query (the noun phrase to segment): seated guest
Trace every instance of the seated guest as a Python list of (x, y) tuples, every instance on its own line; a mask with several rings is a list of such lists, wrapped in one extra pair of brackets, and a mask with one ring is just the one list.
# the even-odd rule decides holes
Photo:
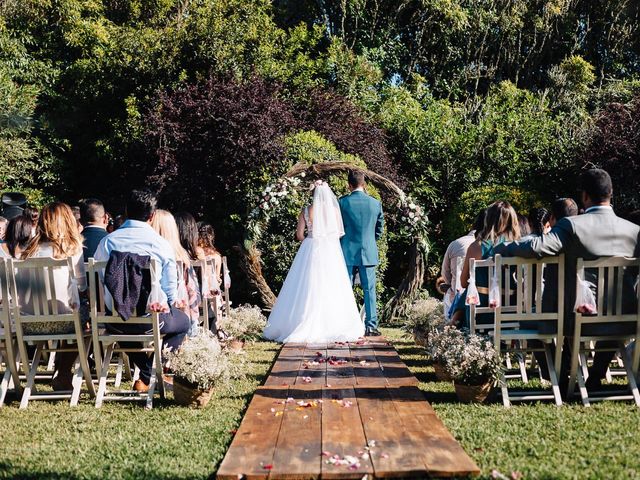
[(554, 201), (551, 208), (551, 213), (549, 219), (549, 224), (552, 229), (556, 224), (559, 221), (563, 218), (577, 216), (579, 213), (578, 204), (571, 198), (559, 198)]
[(81, 221), (84, 227), (82, 231), (83, 243), (83, 253), (84, 261), (87, 262), (89, 258), (93, 257), (99, 243), (107, 234), (107, 228), (108, 218), (105, 211), (103, 203), (99, 199), (90, 198), (80, 202), (80, 215)]
[[(517, 213), (507, 201), (497, 201), (487, 209), (484, 228), (475, 241), (469, 246), (461, 275), (461, 286), (466, 289), (469, 285), (470, 273), (470, 259), (482, 260), (493, 256), (494, 249), (505, 242), (513, 241), (520, 239), (520, 230)], [(480, 305), (488, 306), (489, 280), (488, 272), (485, 267), (477, 271), (476, 278), (476, 284), (480, 299)], [(466, 295), (462, 295), (457, 303), (451, 323), (463, 327), (469, 328), (468, 309), (465, 305)], [(477, 317), (477, 323), (487, 323), (493, 320), (484, 314)]]
[(0, 254), (5, 257), (10, 257), (16, 259), (22, 258), (22, 254), (29, 244), (33, 237), (32, 232), (32, 223), (30, 219), (22, 215), (15, 217), (8, 223), (6, 231), (5, 240), (1, 245)]
[(456, 296), (464, 290), (459, 283), (463, 265), (469, 247), (476, 239), (476, 235), (478, 235), (483, 231), (486, 212), (484, 208), (476, 217), (471, 231), (468, 234), (453, 241), (448, 246), (443, 259), (441, 272), (445, 284), (449, 286), (444, 295), (444, 313), (447, 320), (449, 320), (451, 313), (451, 307), (455, 302)]
[[(585, 210), (584, 215), (564, 218), (558, 221), (549, 233), (541, 237), (536, 237), (526, 241), (500, 245), (495, 248), (495, 252), (503, 255), (537, 258), (565, 253), (565, 332), (570, 336), (574, 328), (574, 309), (576, 294), (576, 281), (577, 259), (593, 260), (600, 257), (617, 256), (633, 257), (638, 255), (637, 247), (640, 227), (616, 216), (611, 206), (611, 200), (613, 192), (611, 178), (605, 170), (593, 169), (585, 172), (581, 177), (582, 199)], [(587, 380), (587, 388), (597, 388), (600, 383), (615, 352), (597, 352)], [(593, 325), (594, 334), (603, 333), (598, 325)], [(561, 383), (566, 383), (566, 376), (562, 375)], [(611, 344), (602, 342), (598, 345), (604, 347)], [(610, 326), (606, 332), (615, 333)]]
[[(95, 253), (96, 261), (108, 261), (113, 252), (131, 253), (157, 260), (161, 268), (160, 286), (169, 303), (170, 312), (160, 314), (160, 330), (164, 335), (164, 345), (173, 349), (179, 348), (190, 327), (190, 319), (181, 310), (185, 305), (177, 299), (177, 274), (175, 252), (172, 246), (153, 229), (150, 224), (153, 220), (156, 213), (157, 200), (155, 195), (147, 190), (133, 190), (125, 206), (127, 219), (120, 228), (105, 237), (98, 246)], [(134, 390), (141, 392), (148, 392), (152, 363), (152, 359), (144, 353), (132, 353), (128, 355), (140, 370), (140, 379), (134, 383)], [(141, 333), (140, 326), (125, 324), (119, 327), (123, 333)], [(105, 289), (105, 305), (114, 312), (113, 302), (109, 291)]]
[(533, 208), (529, 213), (528, 219), (529, 227), (532, 235), (536, 235), (538, 236), (542, 235), (550, 230), (550, 215), (549, 211), (544, 208)]
[[(193, 216), (186, 212), (178, 212), (175, 217), (181, 244), (184, 249), (188, 254), (191, 261), (201, 260), (205, 259), (204, 249), (198, 245), (198, 229), (197, 224)], [(199, 322), (199, 309), (202, 299), (198, 277), (194, 269), (190, 268), (186, 276), (186, 284), (189, 295), (189, 302), (192, 312), (192, 321), (196, 315)], [(200, 277), (209, 286), (212, 281), (213, 271), (204, 271), (200, 273)], [(212, 293), (204, 293), (210, 297)]]
[(205, 222), (199, 222), (198, 227), (199, 237), (198, 244), (203, 250), (206, 257), (214, 258), (216, 267), (216, 276), (218, 284), (222, 283), (221, 275), (222, 261), (222, 256), (215, 246), (215, 233), (213, 227), (209, 224)]
[(520, 214), (517, 214), (517, 219), (521, 238), (527, 237), (533, 234), (532, 233), (532, 232), (528, 218), (524, 215)]
[(187, 251), (182, 245), (180, 235), (176, 221), (173, 215), (167, 210), (157, 210), (151, 225), (161, 236), (167, 240), (174, 250), (178, 264), (177, 276), (179, 296), (182, 291), (183, 299), (186, 304), (183, 310), (189, 317), (192, 323), (192, 327), (190, 331), (190, 336), (194, 336), (197, 331), (199, 316), (199, 308), (201, 301), (199, 289), (195, 273), (191, 264), (192, 259)]
[(37, 209), (30, 206), (27, 206), (22, 213), (22, 215), (27, 217), (28, 218), (32, 221), (34, 225), (37, 225), (38, 223), (40, 213)]
[(8, 220), (4, 217), (0, 217), (0, 241), (4, 241), (5, 239), (6, 230), (8, 222)]
[[(60, 312), (72, 312), (74, 308), (79, 308), (77, 304), (80, 294), (86, 292), (87, 282), (82, 254), (82, 239), (76, 227), (76, 222), (70, 207), (62, 202), (54, 202), (44, 207), (39, 217), (36, 235), (22, 253), (22, 259), (35, 258), (48, 258), (61, 259), (72, 258), (73, 268), (71, 275), (68, 269), (56, 268), (53, 273), (56, 298), (63, 301), (58, 306)], [(55, 390), (72, 390), (72, 366), (77, 355), (71, 352), (57, 352), (55, 359), (56, 375), (52, 385)], [(31, 290), (38, 287), (33, 285), (29, 272), (20, 272), (26, 275), (16, 277), (16, 282), (21, 310), (27, 313), (34, 313), (34, 308)], [(74, 330), (73, 322), (53, 322), (49, 325), (37, 324), (38, 331), (31, 331), (27, 323), (24, 327), (25, 333), (68, 333)], [(16, 228), (24, 239), (29, 219), (23, 216), (23, 220), (16, 220)], [(77, 294), (70, 290), (74, 287), (78, 290)]]

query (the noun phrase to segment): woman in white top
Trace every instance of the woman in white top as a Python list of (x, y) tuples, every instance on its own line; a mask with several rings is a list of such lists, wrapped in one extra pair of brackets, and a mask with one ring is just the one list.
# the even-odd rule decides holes
[[(39, 217), (35, 236), (21, 255), (21, 259), (38, 258), (66, 259), (72, 257), (73, 271), (68, 268), (55, 268), (53, 273), (55, 296), (58, 300), (59, 312), (71, 312), (79, 307), (79, 294), (86, 294), (87, 286), (86, 271), (83, 260), (82, 238), (78, 229), (76, 220), (70, 207), (62, 202), (54, 202), (44, 207)], [(56, 377), (53, 384), (55, 390), (70, 390), (72, 378), (71, 368), (76, 356), (74, 353), (57, 353), (56, 358)], [(38, 288), (27, 275), (16, 277), (16, 281), (21, 311), (28, 313), (33, 312), (33, 300), (31, 296), (32, 289)], [(53, 322), (49, 324), (36, 324), (38, 332), (31, 331), (26, 333), (65, 333), (73, 331), (73, 322)]]

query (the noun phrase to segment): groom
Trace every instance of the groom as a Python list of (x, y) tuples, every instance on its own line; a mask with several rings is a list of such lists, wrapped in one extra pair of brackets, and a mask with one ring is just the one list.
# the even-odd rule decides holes
[(353, 284), (356, 273), (359, 273), (361, 285), (364, 291), (364, 298), (366, 315), (365, 324), (365, 336), (379, 336), (376, 303), (376, 267), (379, 263), (377, 246), (376, 241), (382, 236), (384, 223), (381, 203), (365, 193), (365, 175), (359, 171), (350, 171), (348, 177), (350, 194), (341, 198), (339, 202), (344, 226), (345, 234), (341, 239), (341, 244), (349, 275)]

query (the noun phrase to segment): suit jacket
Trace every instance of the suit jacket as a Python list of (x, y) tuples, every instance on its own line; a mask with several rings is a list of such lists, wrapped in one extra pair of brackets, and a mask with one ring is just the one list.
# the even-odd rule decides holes
[(89, 225), (83, 229), (82, 234), (84, 239), (83, 244), (83, 249), (84, 261), (87, 262), (89, 258), (93, 257), (98, 246), (98, 245), (103, 238), (108, 235), (106, 229), (94, 226)]
[(114, 309), (125, 322), (134, 314), (144, 315), (150, 290), (150, 278), (149, 271), (150, 257), (127, 252), (112, 251), (105, 269), (104, 278), (104, 285), (111, 295)]
[[(597, 207), (582, 215), (565, 218), (559, 221), (548, 234), (523, 241), (495, 246), (495, 253), (510, 256), (537, 258), (565, 253), (565, 314), (567, 334), (572, 334), (573, 330), (574, 308), (576, 296), (576, 281), (577, 259), (594, 260), (601, 257), (618, 256), (633, 257), (638, 255), (640, 227), (616, 216), (611, 208)], [(595, 272), (586, 271), (586, 280), (596, 283)], [(627, 300), (634, 295), (624, 295)], [(634, 306), (627, 304), (625, 310)]]
[(382, 236), (384, 223), (382, 207), (380, 202), (362, 191), (355, 191), (348, 195), (340, 198), (339, 202), (345, 231), (345, 235), (341, 239), (341, 244), (346, 263), (350, 266), (376, 266), (379, 262), (378, 251), (376, 241)]

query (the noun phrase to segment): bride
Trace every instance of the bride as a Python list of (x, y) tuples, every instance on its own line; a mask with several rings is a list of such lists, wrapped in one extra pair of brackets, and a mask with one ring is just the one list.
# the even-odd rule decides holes
[(299, 216), (296, 237), (302, 243), (290, 269), (274, 306), (263, 334), (265, 338), (282, 342), (313, 343), (348, 341), (355, 341), (364, 334), (364, 328), (356, 304), (339, 240), (344, 234), (342, 219), (337, 199), (328, 185), (318, 180), (314, 189), (312, 205), (303, 209)]

